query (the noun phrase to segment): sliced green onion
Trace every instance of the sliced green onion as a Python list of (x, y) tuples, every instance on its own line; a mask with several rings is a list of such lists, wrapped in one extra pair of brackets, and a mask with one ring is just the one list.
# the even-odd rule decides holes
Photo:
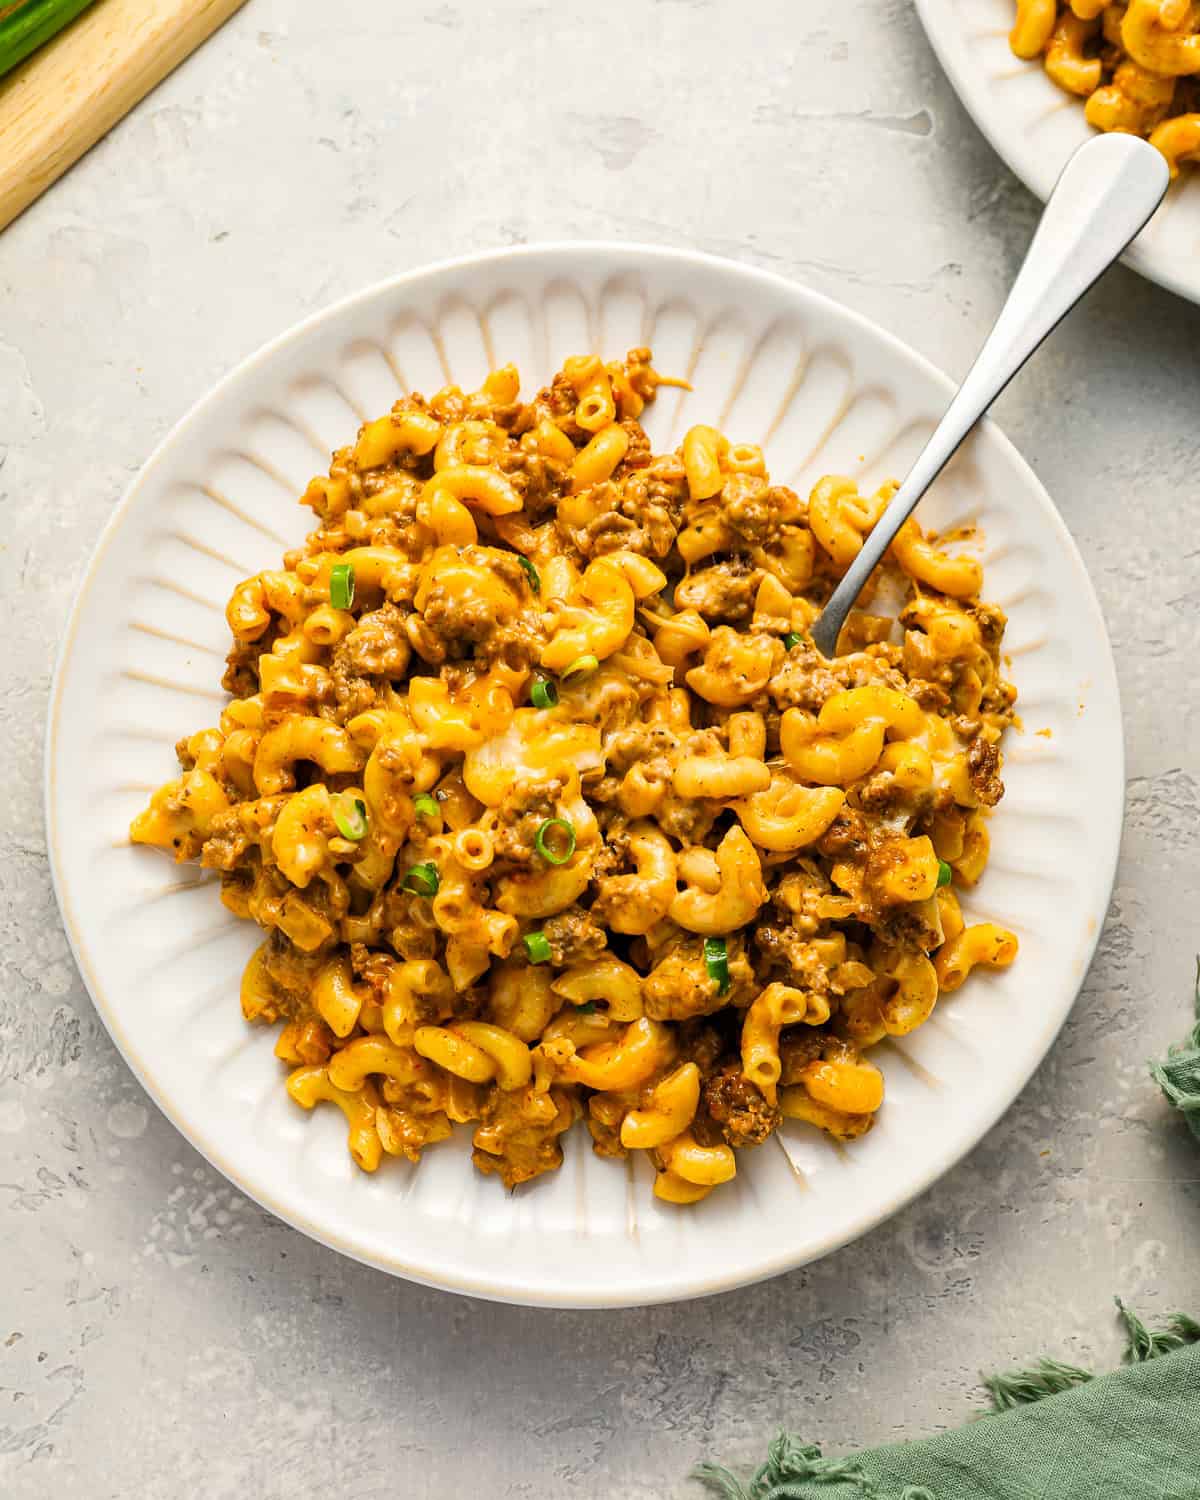
[(945, 860), (938, 860), (938, 871), (936, 884), (939, 888), (950, 884), (953, 874), (951, 866)]
[(728, 965), (727, 944), (724, 938), (716, 937), (704, 939), (704, 957), (708, 975), (716, 982), (719, 995), (725, 994), (729, 989), (731, 983)]
[(523, 555), (517, 553), (517, 560), (526, 574), (531, 588), (535, 595), (540, 595), (541, 589), (540, 575), (532, 561)]
[(14, 7), (0, 3), (0, 77), (12, 69), (69, 23), (90, 4), (92, 0), (29, 0)]
[(534, 706), (541, 709), (553, 708), (558, 702), (558, 688), (552, 680), (545, 678), (536, 678), (531, 689), (531, 701)]
[(561, 679), (563, 683), (581, 680), (597, 670), (599, 666), (598, 658), (591, 653), (578, 658), (567, 667), (561, 674)]
[(574, 1010), (577, 1015), (590, 1015), (596, 1013), (596, 1004), (593, 1000), (574, 1006)]
[[(576, 833), (571, 822), (563, 818), (555, 818), (544, 820), (537, 830), (535, 837), (535, 845), (538, 852), (551, 865), (563, 865), (570, 859), (576, 848)], [(551, 836), (555, 836), (555, 841), (558, 847), (552, 847), (547, 840)]]
[(789, 651), (802, 643), (803, 639), (802, 635), (796, 632), (789, 632), (783, 636), (783, 643), (785, 647)]
[(408, 870), (402, 882), (402, 888), (407, 891), (428, 898), (436, 895), (440, 884), (440, 878), (436, 865), (430, 862), (415, 865)]
[(531, 963), (536, 964), (548, 962), (551, 957), (551, 949), (549, 941), (543, 932), (539, 931), (525, 935), (523, 941)]
[(332, 567), (330, 577), (330, 602), (335, 609), (344, 610), (350, 609), (354, 601), (355, 593), (355, 576), (353, 564), (341, 562)]
[(334, 820), (339, 832), (345, 839), (357, 842), (365, 838), (368, 831), (367, 809), (364, 801), (352, 793), (343, 792), (334, 797), (332, 810)]
[(413, 802), (414, 811), (420, 816), (437, 816), (440, 811), (437, 801), (431, 794), (424, 792), (414, 797)]

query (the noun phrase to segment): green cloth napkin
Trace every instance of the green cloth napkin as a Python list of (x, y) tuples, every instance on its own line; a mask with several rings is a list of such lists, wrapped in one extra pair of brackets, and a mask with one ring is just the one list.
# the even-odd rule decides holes
[[(1045, 1359), (1031, 1369), (987, 1378), (990, 1413), (958, 1429), (930, 1439), (890, 1445), (843, 1458), (823, 1457), (819, 1448), (784, 1433), (771, 1444), (766, 1462), (745, 1483), (720, 1465), (702, 1464), (694, 1474), (724, 1500), (1200, 1500), (1200, 1323), (1176, 1313), (1155, 1333), (1117, 1300), (1129, 1337), (1125, 1368), (1097, 1378), (1084, 1369)], [(1200, 962), (1195, 993), (1196, 1023), (1187, 1041), (1150, 1069), (1165, 1095), (1200, 1140)]]
[(822, 1458), (819, 1448), (782, 1433), (771, 1446), (766, 1462), (746, 1484), (718, 1465), (700, 1465), (695, 1474), (725, 1500), (1198, 1500), (1200, 1487), (1200, 1324), (1177, 1314), (1162, 1332), (1152, 1333), (1131, 1312), (1121, 1308), (1131, 1333), (1128, 1367), (1096, 1379), (1086, 1371), (1047, 1360), (1031, 1370), (989, 1379), (993, 1414), (931, 1439), (890, 1445), (845, 1458)]
[(1179, 1046), (1170, 1049), (1167, 1059), (1160, 1063), (1150, 1063), (1150, 1072), (1168, 1100), (1183, 1116), (1193, 1134), (1200, 1140), (1200, 959), (1198, 959), (1194, 995), (1195, 1024), (1186, 1041)]

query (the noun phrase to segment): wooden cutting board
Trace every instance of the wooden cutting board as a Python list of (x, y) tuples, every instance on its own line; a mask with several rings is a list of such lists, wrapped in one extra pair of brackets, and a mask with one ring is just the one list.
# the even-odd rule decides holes
[(0, 83), (0, 231), (74, 163), (155, 86), (243, 4), (245, 0), (97, 0), (77, 20)]

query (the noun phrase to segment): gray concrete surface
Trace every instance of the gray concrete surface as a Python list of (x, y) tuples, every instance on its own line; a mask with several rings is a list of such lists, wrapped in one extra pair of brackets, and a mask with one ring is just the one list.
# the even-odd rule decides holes
[(378, 277), (460, 251), (550, 237), (612, 236), (700, 247), (794, 275), (871, 316), (952, 372), (962, 372), (1002, 298), (1037, 211), (970, 124), (936, 65), (907, 0), (851, 0), (837, 6), (774, 0), (614, 0), (608, 5), (354, 1), (334, 7), (253, 1), (0, 240), (0, 590), (6, 606), (0, 694), (0, 1492), (11, 1500), (246, 1500), (471, 1496), (686, 1497), (690, 1463), (707, 1453), (750, 1462), (782, 1422), (834, 1446), (926, 1433), (960, 1420), (973, 1402), (976, 1373), (1044, 1349), (1076, 1360), (1115, 1359), (1114, 1290), (1151, 1312), (1199, 1302), (1200, 1159), (1147, 1084), (1142, 1061), (1184, 1031), (1200, 896), (1200, 702), (1194, 677), (1200, 622), (1194, 516), (1198, 311), (1118, 269), (1005, 398), (998, 415), (1059, 503), (1090, 565), (1115, 644), (1128, 722), (1129, 814), (1115, 898), (1096, 963), (1060, 1043), (993, 1137), (908, 1211), (826, 1262), (761, 1286), (690, 1305), (608, 1314), (536, 1313), (461, 1300), (396, 1282), (311, 1244), (231, 1192), (151, 1106), (110, 1045), (71, 962), (49, 885), (41, 815), (42, 724), (52, 661), (75, 584), (104, 520), (151, 446), (219, 374), (293, 320)]

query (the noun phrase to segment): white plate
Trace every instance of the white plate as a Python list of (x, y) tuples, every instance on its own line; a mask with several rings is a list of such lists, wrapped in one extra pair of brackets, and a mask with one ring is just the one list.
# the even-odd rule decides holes
[(384, 412), (405, 385), (428, 392), (451, 379), (472, 388), (491, 365), (514, 358), (530, 390), (572, 352), (653, 344), (658, 367), (690, 377), (695, 394), (666, 391), (647, 417), (656, 449), (676, 443), (686, 422), (715, 421), (739, 440), (764, 442), (773, 476), (803, 491), (824, 470), (860, 473), (867, 484), (905, 470), (946, 403), (950, 382), (895, 339), (831, 301), (772, 275), (704, 256), (651, 247), (572, 244), (489, 254), (403, 276), (341, 303), (295, 328), (234, 371), (181, 422), (150, 459), (105, 531), (75, 605), (52, 694), (47, 753), (48, 838), (59, 900), (80, 970), (118, 1047), (159, 1106), (210, 1161), (263, 1206), (328, 1245), (393, 1273), (475, 1295), (533, 1304), (615, 1306), (711, 1293), (802, 1264), (859, 1235), (905, 1204), (963, 1155), (1010, 1104), (1050, 1046), (1080, 986), (1108, 904), (1120, 829), (1124, 772), (1116, 681), (1101, 615), (1077, 551), (1036, 478), (994, 426), (982, 429), (922, 507), (926, 523), (979, 522), (989, 597), (1011, 611), (1009, 646), (1027, 732), (1012, 737), (990, 868), (970, 906), (1017, 929), (1023, 949), (1012, 971), (975, 978), (910, 1039), (878, 1049), (889, 1095), (876, 1130), (846, 1149), (797, 1124), (739, 1160), (739, 1178), (701, 1205), (681, 1211), (652, 1200), (648, 1169), (594, 1158), (582, 1127), (570, 1133), (563, 1170), (510, 1196), (471, 1167), (466, 1132), (429, 1150), (417, 1168), (390, 1159), (370, 1178), (352, 1167), (337, 1110), (301, 1111), (286, 1097), (271, 1030), (244, 1025), (236, 998), (241, 967), (261, 934), (223, 910), (214, 882), (125, 841), (128, 823), (155, 784), (175, 773), (175, 739), (216, 719), (227, 632), (222, 609), (232, 586), (302, 538), (306, 519), (295, 498), (364, 417)]
[[(1072, 151), (1095, 134), (1084, 118), (1084, 100), (1067, 94), (1048, 78), (1040, 61), (1022, 61), (1012, 53), (1007, 39), (1015, 18), (1014, 0), (916, 0), (917, 9), (933, 48), (965, 108), (996, 151), (1032, 192), (1045, 200)], [(1122, 258), (1138, 272), (1192, 301), (1200, 302), (1200, 169), (1184, 167), (1158, 212)]]

